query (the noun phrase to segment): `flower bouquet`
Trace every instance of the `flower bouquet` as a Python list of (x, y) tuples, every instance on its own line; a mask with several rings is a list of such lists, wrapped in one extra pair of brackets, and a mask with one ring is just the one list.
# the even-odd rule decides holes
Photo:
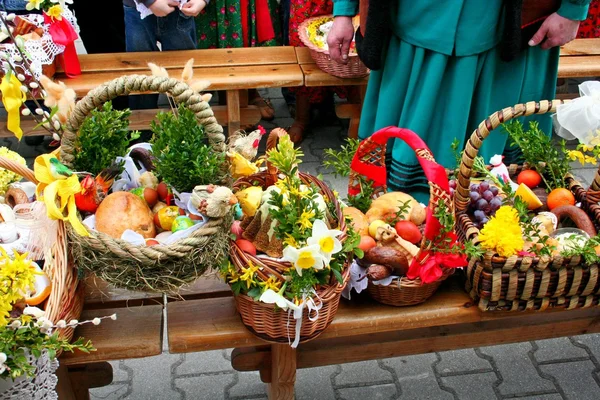
[[(574, 194), (568, 189), (570, 166), (569, 160), (588, 157), (595, 159), (596, 150), (580, 146), (573, 150), (567, 150), (564, 142), (556, 145), (533, 123), (525, 130), (519, 122), (508, 122), (512, 119), (527, 115), (554, 112), (561, 101), (520, 104), (497, 113), (481, 124), (471, 137), (463, 154), (456, 184), (455, 199), (460, 239), (476, 241), (485, 253), (470, 258), (467, 270), (467, 290), (482, 310), (542, 310), (552, 307), (571, 309), (588, 306), (599, 303), (595, 289), (598, 280), (597, 263), (600, 259), (594, 250), (600, 241), (593, 223), (585, 211), (576, 206)], [(516, 178), (510, 177), (500, 160), (490, 171), (477, 154), (481, 142), (491, 131), (501, 125), (501, 120), (514, 145), (519, 146), (526, 162)], [(481, 177), (477, 183), (470, 180), (476, 172)]]
[(348, 260), (358, 243), (358, 235), (347, 228), (337, 199), (331, 189), (316, 177), (299, 172), (302, 152), (294, 147), (286, 132), (276, 128), (270, 134), (267, 154), (268, 170), (237, 179), (233, 187), (242, 209), (241, 221), (235, 221), (232, 227), (233, 240), (231, 244), (230, 261), (222, 266), (222, 276), (233, 290), (238, 310), (246, 327), (258, 336), (270, 342), (290, 343), (295, 348), (298, 344), (315, 338), (330, 324), (337, 310), (341, 292), (348, 278)]
[[(350, 47), (349, 55), (347, 64), (339, 64), (329, 58), (329, 51), (327, 43), (327, 36), (333, 24), (333, 15), (328, 15), (309, 18), (302, 22), (298, 29), (299, 36), (304, 45), (309, 48), (312, 57), (319, 68), (332, 75), (342, 78), (361, 78), (368, 75), (369, 71), (359, 58), (355, 46), (355, 41), (353, 40)], [(352, 18), (355, 32), (360, 23), (360, 16)]]

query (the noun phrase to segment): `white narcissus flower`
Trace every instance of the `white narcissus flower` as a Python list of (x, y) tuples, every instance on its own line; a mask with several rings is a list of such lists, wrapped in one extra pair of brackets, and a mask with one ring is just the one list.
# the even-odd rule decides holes
[(31, 306), (28, 306), (24, 308), (23, 314), (32, 316), (36, 319), (38, 319), (45, 316), (45, 311), (41, 310), (40, 308)]
[(318, 244), (315, 244), (298, 249), (292, 246), (287, 246), (283, 251), (283, 259), (293, 264), (299, 276), (302, 276), (302, 270), (313, 268), (317, 270), (323, 269), (325, 265), (325, 261), (320, 251), (320, 248)]
[(337, 237), (343, 233), (339, 230), (330, 230), (323, 220), (315, 220), (312, 229), (312, 236), (307, 241), (307, 245), (318, 245), (320, 251), (328, 264), (331, 259), (331, 256), (341, 251), (342, 249), (342, 245), (340, 241)]
[(6, 360), (7, 360), (7, 356), (5, 353), (1, 352), (0, 353), (0, 374), (1, 374), (5, 371), (7, 367), (5, 364)]
[(283, 287), (280, 292), (276, 292), (271, 289), (268, 289), (260, 296), (259, 301), (269, 304), (276, 304), (280, 308), (284, 310), (290, 309), (295, 311), (301, 309), (301, 307), (290, 301), (284, 298), (282, 294), (283, 292)]

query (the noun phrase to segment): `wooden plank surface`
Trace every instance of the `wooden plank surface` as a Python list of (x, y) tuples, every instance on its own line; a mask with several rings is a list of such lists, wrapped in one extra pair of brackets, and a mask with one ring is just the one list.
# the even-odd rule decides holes
[(93, 310), (101, 309), (100, 313), (105, 311), (102, 309), (111, 308), (138, 306), (142, 304), (153, 305), (163, 305), (163, 295), (158, 293), (153, 293), (138, 291), (132, 291), (124, 289), (116, 288), (110, 285), (105, 281), (99, 278), (90, 275), (83, 281), (85, 293), (85, 310)]
[[(274, 64), (265, 66), (220, 67), (200, 68), (194, 68), (194, 76), (199, 79), (204, 79), (212, 82), (208, 90), (250, 89), (255, 88), (284, 87), (303, 86), (304, 76), (298, 64)], [(122, 71), (113, 71), (111, 72), (103, 72), (85, 73), (75, 78), (67, 79), (63, 74), (56, 74), (55, 79), (62, 81), (69, 87), (75, 90), (78, 97), (82, 97), (89, 91), (104, 83), (126, 74)], [(170, 75), (177, 78), (181, 75), (182, 69), (178, 68), (169, 71)]]
[(162, 353), (162, 327), (163, 307), (159, 305), (146, 305), (124, 308), (109, 308), (98, 310), (84, 310), (79, 320), (85, 320), (106, 315), (117, 314), (117, 321), (105, 320), (99, 325), (87, 324), (76, 329), (74, 338), (82, 337), (91, 340), (97, 351), (86, 354), (81, 352), (65, 353), (60, 357), (61, 364), (69, 365), (84, 364), (94, 362), (154, 356)]
[(347, 79), (339, 78), (331, 75), (318, 68), (316, 64), (312, 63), (300, 65), (304, 74), (305, 82), (305, 86), (309, 87), (332, 86), (359, 85), (366, 85), (368, 81), (368, 77)]
[(305, 64), (310, 64), (314, 63), (314, 60), (311, 55), (310, 50), (306, 47), (295, 47), (295, 49), (297, 60), (300, 65)]
[(592, 77), (596, 77), (600, 76), (600, 56), (577, 56), (575, 57), (560, 57), (559, 63), (558, 74), (558, 78)]
[(583, 38), (574, 40), (562, 47), (560, 52), (561, 56), (571, 56), (594, 55), (600, 55), (600, 38), (596, 38), (584, 39)]
[[(95, 72), (118, 71), (122, 73), (133, 73), (141, 71), (148, 72), (148, 62), (152, 62), (167, 69), (181, 69), (190, 58), (194, 58), (194, 67), (212, 67), (287, 64), (297, 64), (296, 54), (293, 47), (282, 47), (262, 47), (227, 49), (186, 50), (161, 52), (112, 53), (79, 55), (80, 64), (83, 73)], [(62, 68), (57, 66), (57, 72), (62, 72)]]

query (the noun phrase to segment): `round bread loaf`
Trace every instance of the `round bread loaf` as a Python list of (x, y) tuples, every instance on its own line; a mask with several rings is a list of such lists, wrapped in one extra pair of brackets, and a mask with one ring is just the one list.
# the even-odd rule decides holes
[(124, 231), (129, 229), (140, 234), (145, 238), (152, 238), (156, 236), (156, 232), (153, 220), (153, 214), (145, 202), (139, 197), (131, 193), (123, 191), (119, 191), (108, 195), (101, 203), (96, 212), (96, 230), (104, 233), (114, 238), (120, 238)]

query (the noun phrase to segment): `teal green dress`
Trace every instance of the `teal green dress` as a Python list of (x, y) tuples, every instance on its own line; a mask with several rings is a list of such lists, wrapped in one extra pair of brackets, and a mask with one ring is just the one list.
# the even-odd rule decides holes
[[(457, 137), (463, 149), (465, 141), (479, 123), (492, 113), (508, 106), (534, 100), (552, 99), (555, 94), (559, 52), (558, 48), (545, 51), (537, 47), (531, 48), (509, 64), (500, 60), (497, 46), (502, 34), (503, 0), (447, 0), (443, 2), (435, 0), (395, 0), (391, 10), (393, 34), (386, 51), (382, 69), (371, 73), (362, 112), (358, 136), (363, 139), (385, 126), (397, 126), (413, 130), (425, 140), (439, 163), (452, 169), (455, 165), (455, 158), (450, 149), (451, 142)], [(396, 140), (388, 151), (388, 185), (390, 189), (409, 192), (422, 201), (427, 198), (428, 188), (426, 180), (413, 152), (406, 144)], [(507, 149), (507, 135), (497, 130), (486, 139), (480, 153), (487, 162), (493, 154), (505, 153), (508, 162), (513, 152)], [(590, 0), (563, 0), (559, 14), (567, 18), (579, 20), (585, 19)], [(335, 16), (351, 16), (357, 13), (358, 0), (333, 0)], [(541, 126), (549, 135), (551, 131), (550, 116), (537, 116)]]

